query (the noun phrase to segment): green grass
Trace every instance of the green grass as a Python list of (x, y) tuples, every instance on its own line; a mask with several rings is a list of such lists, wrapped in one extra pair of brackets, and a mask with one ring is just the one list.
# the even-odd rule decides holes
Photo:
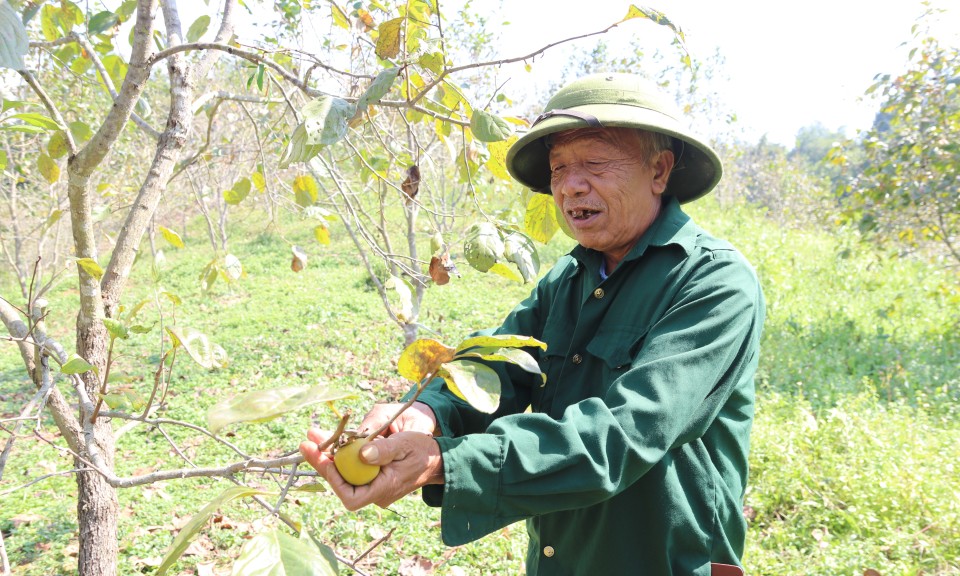
[[(884, 574), (960, 574), (960, 484), (955, 467), (960, 460), (960, 425), (956, 421), (960, 382), (957, 277), (921, 263), (897, 259), (867, 248), (849, 231), (828, 234), (778, 227), (750, 208), (703, 201), (690, 208), (696, 218), (717, 235), (732, 240), (756, 266), (769, 304), (758, 381), (758, 410), (752, 446), (750, 487), (746, 502), (751, 525), (745, 560), (750, 574), (861, 574), (870, 567)], [(263, 232), (250, 217), (232, 228), (231, 251), (241, 258), (247, 275), (230, 286), (219, 281), (209, 294), (201, 294), (196, 275), (213, 256), (199, 226), (186, 237), (190, 250), (168, 250), (161, 285), (184, 300), (176, 312), (176, 323), (203, 331), (228, 351), (230, 366), (210, 373), (179, 356), (164, 416), (202, 424), (208, 407), (237, 393), (273, 387), (324, 382), (357, 391), (357, 397), (337, 405), (362, 413), (378, 399), (394, 399), (404, 387), (393, 367), (403, 344), (401, 331), (391, 323), (345, 235), (335, 233), (333, 246), (317, 247), (306, 224), (286, 221), (283, 236)], [(439, 513), (413, 496), (386, 510), (345, 511), (331, 495), (300, 496), (284, 508), (346, 557), (355, 556), (393, 528), (393, 536), (363, 562), (368, 573), (391, 574), (413, 559), (436, 566), (436, 574), (522, 574), (526, 539), (521, 523), (466, 546), (448, 550), (439, 542)], [(16, 576), (73, 574), (76, 534), (73, 477), (53, 477), (0, 498), (0, 525)], [(121, 491), (121, 574), (149, 573), (174, 536), (173, 528), (229, 485), (226, 481), (189, 480)], [(531, 288), (479, 273), (461, 262), (463, 278), (427, 291), (421, 322), (450, 344), (475, 329), (496, 324)], [(322, 404), (262, 425), (234, 425), (230, 440), (253, 454), (277, 454), (294, 449), (311, 423), (331, 428), (337, 418)], [(247, 536), (267, 525), (260, 507), (235, 502), (224, 510), (225, 522), (213, 522), (199, 542), (204, 554), (184, 557), (178, 568), (188, 574), (199, 561), (227, 566)], [(169, 444), (155, 431), (141, 427), (125, 432), (118, 443), (118, 470), (122, 475), (181, 465)], [(3, 474), (2, 492), (42, 474), (69, 468), (70, 460), (46, 444), (27, 436), (19, 440)], [(116, 369), (133, 376), (137, 389), (148, 392), (159, 351), (159, 329), (118, 344)], [(14, 345), (0, 346), (0, 418), (18, 411), (30, 393)], [(76, 297), (68, 278), (51, 299), (50, 332), (71, 350)], [(186, 429), (164, 428), (197, 465), (216, 465), (232, 459), (224, 449)], [(123, 303), (131, 306), (154, 291), (147, 267), (139, 263)], [(290, 272), (290, 243), (310, 247), (310, 262), (302, 273)], [(549, 263), (571, 245), (560, 238), (544, 251)], [(245, 478), (276, 490), (281, 478)], [(57, 443), (48, 421), (44, 435)]]

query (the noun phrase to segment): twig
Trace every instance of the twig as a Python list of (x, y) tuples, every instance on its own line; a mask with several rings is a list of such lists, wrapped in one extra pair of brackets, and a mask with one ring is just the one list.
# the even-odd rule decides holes
[(376, 437), (388, 430), (390, 425), (406, 410), (416, 402), (419, 396), (426, 387), (424, 382), (429, 383), (436, 374), (437, 370), (436, 368), (428, 373), (419, 383), (417, 390), (409, 400), (403, 404), (400, 408), (392, 417), (373, 433), (369, 434), (370, 437)]
[(391, 538), (395, 530), (395, 527), (390, 529), (388, 533), (375, 541), (362, 553), (354, 560), (354, 563), (358, 563), (371, 552), (378, 547)]
[(2, 497), (23, 489), (27, 488), (42, 481), (53, 477), (69, 475), (79, 473), (96, 471), (92, 468), (77, 468), (69, 470), (65, 470), (47, 474), (37, 477), (26, 483), (0, 492), (0, 497)]

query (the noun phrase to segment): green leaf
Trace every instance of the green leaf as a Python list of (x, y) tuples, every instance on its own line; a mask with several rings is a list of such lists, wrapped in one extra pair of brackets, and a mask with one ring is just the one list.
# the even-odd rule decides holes
[(57, 39), (60, 37), (60, 33), (55, 22), (56, 16), (59, 12), (59, 10), (50, 4), (43, 6), (41, 13), (41, 31), (46, 41), (52, 41)]
[(462, 360), (456, 360), (443, 364), (438, 374), (443, 377), (451, 391), (479, 411), (489, 414), (493, 413), (498, 408), (501, 391), (501, 382), (496, 372), (488, 366), (474, 362)]
[(103, 277), (104, 271), (96, 261), (91, 258), (80, 258), (76, 260), (77, 265), (89, 274), (99, 281)]
[(243, 275), (243, 270), (241, 262), (238, 257), (232, 254), (227, 254), (224, 258), (221, 272), (226, 280), (231, 281), (238, 281)]
[(157, 571), (157, 576), (161, 576), (167, 572), (186, 550), (192, 539), (196, 536), (218, 509), (232, 500), (257, 495), (267, 495), (267, 492), (242, 486), (235, 486), (227, 489), (206, 505), (190, 519), (178, 533), (164, 557), (162, 562)]
[(471, 348), (477, 347), (486, 348), (511, 348), (536, 347), (546, 350), (547, 344), (532, 337), (515, 335), (482, 335), (468, 338), (464, 340), (457, 346), (456, 350), (457, 354)]
[(162, 226), (157, 226), (162, 236), (167, 243), (176, 248), (185, 248), (185, 245), (180, 235), (174, 231)]
[(201, 37), (205, 34), (209, 26), (211, 19), (209, 15), (202, 15), (193, 22), (187, 32), (187, 41), (191, 43), (198, 42)]
[(397, 318), (402, 322), (407, 322), (413, 320), (413, 301), (412, 296), (413, 292), (413, 288), (407, 280), (403, 278), (395, 276), (391, 276), (384, 285), (384, 289), (395, 291), (398, 297), (399, 303), (399, 309), (395, 311)]
[(484, 360), (490, 362), (505, 362), (516, 365), (526, 372), (537, 374), (541, 374), (545, 382), (546, 376), (541, 373), (540, 367), (536, 360), (526, 351), (516, 348), (503, 348), (496, 351), (472, 351), (458, 354), (456, 358), (475, 358)]
[(348, 130), (348, 122), (354, 115), (356, 107), (343, 99), (327, 96), (323, 96), (308, 103), (301, 111), (304, 118), (303, 126), (306, 132), (306, 145), (331, 145), (344, 138)]
[[(0, 113), (4, 113), (9, 110), (29, 107), (33, 104), (26, 101), (12, 100), (4, 98), (0, 104)], [(0, 0), (1, 3), (4, 0)]]
[(337, 568), (335, 563), (319, 549), (278, 529), (259, 534), (244, 544), (238, 557), (233, 566), (232, 576), (337, 576)]
[(287, 168), (290, 164), (300, 162), (306, 162), (318, 154), (322, 146), (318, 144), (314, 145), (308, 143), (308, 135), (304, 124), (300, 124), (294, 131), (289, 142), (282, 153), (279, 163), (279, 168)]
[(98, 373), (98, 369), (94, 366), (78, 355), (74, 352), (69, 358), (61, 367), (61, 373), (68, 375), (81, 374), (92, 370), (96, 373)]
[(88, 30), (90, 35), (95, 35), (100, 34), (116, 26), (119, 22), (119, 18), (117, 14), (109, 11), (101, 11), (91, 18), (88, 25)]
[(6, 169), (8, 163), (8, 159), (6, 151), (2, 150), (0, 150), (0, 171), (2, 171)]
[(226, 364), (226, 354), (221, 346), (211, 343), (206, 335), (194, 329), (183, 327), (166, 327), (167, 331), (173, 342), (173, 347), (182, 347), (195, 362), (204, 368), (209, 369), (223, 368)]
[[(130, 388), (127, 387), (123, 388), (118, 388), (102, 396), (107, 406), (114, 410), (141, 411), (146, 405), (146, 400), (140, 393)], [(113, 381), (113, 374), (111, 374), (110, 380)]]
[(224, 199), (227, 204), (234, 205), (240, 204), (248, 195), (251, 189), (251, 179), (244, 177), (236, 181), (231, 189), (223, 192)]
[(96, 366), (88, 362), (75, 353), (74, 352), (60, 368), (60, 372), (64, 374), (82, 374), (91, 370), (98, 375), (100, 372)]
[(292, 491), (298, 492), (311, 493), (326, 492), (327, 490), (326, 485), (320, 482), (315, 482), (310, 484), (306, 484), (292, 488)]
[(315, 179), (311, 175), (305, 174), (295, 177), (292, 187), (295, 195), (295, 200), (298, 205), (302, 207), (309, 207), (317, 201), (319, 192), (318, 185)]
[(533, 243), (529, 237), (518, 232), (511, 232), (504, 240), (504, 255), (507, 260), (515, 264), (525, 283), (535, 280), (539, 272), (540, 266), (539, 256)]
[(41, 229), (44, 233), (48, 230), (61, 218), (63, 214), (62, 210), (57, 209), (52, 211), (44, 223)]
[(24, 57), (29, 49), (29, 39), (24, 25), (17, 13), (6, 0), (0, 0), (0, 68), (8, 68), (16, 70), (21, 70), (25, 68)]
[(362, 110), (371, 105), (376, 104), (387, 94), (388, 94), (399, 74), (400, 67), (392, 67), (381, 72), (357, 101), (357, 108)]
[(110, 54), (102, 59), (102, 63), (114, 85), (117, 89), (120, 87), (127, 72), (128, 66), (119, 55)]
[(41, 174), (49, 184), (54, 184), (60, 179), (60, 169), (56, 162), (48, 155), (44, 153), (41, 153), (38, 158), (38, 168)]
[(401, 33), (402, 25), (405, 19), (402, 17), (398, 17), (381, 23), (378, 28), (378, 36), (375, 49), (376, 54), (380, 59), (388, 60), (395, 57), (399, 54), (401, 42)]
[(418, 63), (424, 68), (436, 74), (440, 74), (442, 71), (445, 63), (443, 53), (439, 52), (435, 52), (433, 53), (427, 53), (420, 56)]
[(29, 125), (46, 130), (52, 131), (60, 129), (59, 124), (52, 118), (43, 114), (37, 113), (19, 113), (9, 116), (10, 119), (18, 119)]
[(75, 142), (80, 143), (86, 142), (92, 137), (93, 133), (89, 125), (81, 121), (74, 121), (69, 123), (69, 128), (74, 138)]
[(103, 318), (102, 320), (112, 340), (113, 339), (120, 339), (125, 340), (129, 338), (129, 330), (122, 322), (109, 318)]
[(481, 110), (475, 110), (471, 116), (470, 125), (473, 132), (477, 139), (483, 142), (495, 142), (508, 139), (513, 133), (513, 129), (507, 121), (499, 117)]
[(272, 420), (285, 414), (314, 404), (344, 399), (354, 396), (332, 388), (324, 383), (313, 387), (304, 386), (286, 387), (257, 391), (238, 396), (219, 403), (209, 409), (206, 416), (208, 428), (214, 434), (228, 425), (245, 422), (263, 422)]

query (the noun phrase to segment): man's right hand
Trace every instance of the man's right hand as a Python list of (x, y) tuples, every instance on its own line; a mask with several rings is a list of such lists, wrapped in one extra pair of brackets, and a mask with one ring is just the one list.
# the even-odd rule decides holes
[[(389, 436), (396, 433), (405, 431), (418, 432), (430, 435), (439, 435), (435, 415), (430, 407), (420, 402), (415, 402), (390, 424), (389, 428), (384, 432), (384, 436)], [(376, 404), (364, 418), (358, 430), (360, 434), (371, 433), (378, 429), (398, 412), (404, 405), (400, 403)]]

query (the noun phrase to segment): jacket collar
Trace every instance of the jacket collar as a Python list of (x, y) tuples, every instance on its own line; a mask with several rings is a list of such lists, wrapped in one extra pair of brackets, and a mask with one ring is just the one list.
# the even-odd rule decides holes
[[(623, 260), (618, 268), (624, 263), (640, 258), (650, 246), (659, 247), (670, 245), (680, 246), (689, 256), (694, 248), (698, 234), (697, 228), (688, 215), (682, 211), (678, 200), (673, 196), (664, 196), (661, 212)], [(592, 273), (598, 275), (603, 253), (578, 245), (569, 253), (580, 265), (584, 266)]]

